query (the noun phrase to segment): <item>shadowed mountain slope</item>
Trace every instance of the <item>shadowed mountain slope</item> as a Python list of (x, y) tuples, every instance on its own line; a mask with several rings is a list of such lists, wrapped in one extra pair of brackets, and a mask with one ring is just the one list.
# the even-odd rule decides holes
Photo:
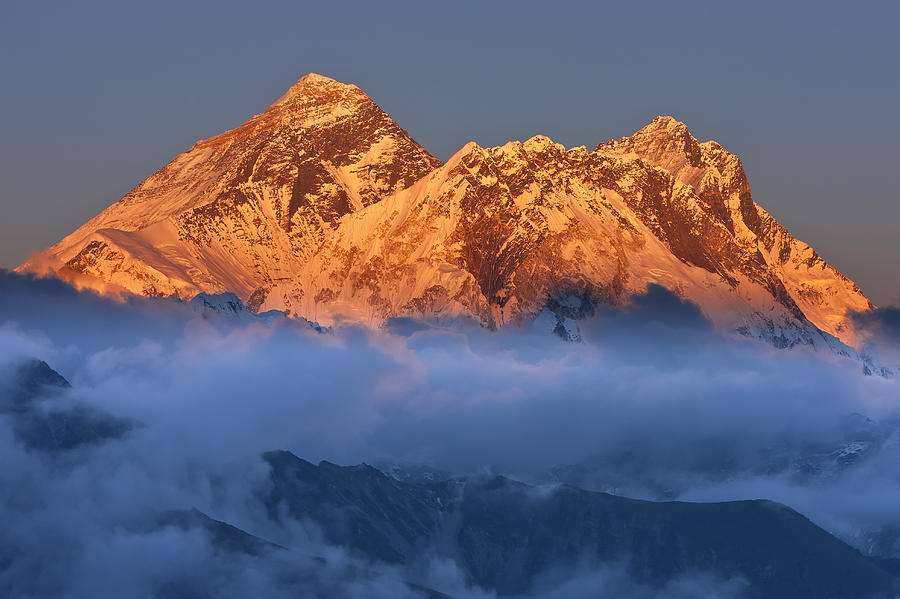
[(368, 466), (340, 467), (323, 461), (317, 467), (285, 451), (265, 455), (272, 469), (271, 488), (266, 500), (272, 518), (289, 517), (313, 521), (320, 526), (329, 542), (349, 547), (366, 556), (390, 563), (415, 564), (422, 556), (440, 555), (453, 559), (474, 583), (505, 595), (526, 592), (537, 577), (555, 571), (574, 570), (579, 563), (609, 564), (625, 563), (635, 580), (657, 586), (691, 572), (710, 572), (722, 578), (740, 578), (747, 582), (747, 596), (773, 598), (867, 597), (886, 596), (898, 583), (893, 574), (783, 505), (763, 500), (716, 503), (647, 502), (583, 490), (573, 487), (535, 488), (500, 477), (480, 477), (419, 484), (399, 482)]

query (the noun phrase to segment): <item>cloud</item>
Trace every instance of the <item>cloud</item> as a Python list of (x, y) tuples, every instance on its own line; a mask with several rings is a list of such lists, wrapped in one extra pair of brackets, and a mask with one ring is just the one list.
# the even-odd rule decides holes
[(589, 597), (610, 598), (627, 597), (631, 599), (692, 599), (704, 597), (714, 597), (718, 599), (737, 599), (744, 596), (747, 589), (747, 582), (739, 578), (721, 578), (702, 572), (685, 574), (659, 587), (635, 583), (628, 575), (625, 564), (598, 564), (587, 562), (570, 569), (549, 572), (541, 578), (525, 599), (564, 599), (572, 597)]
[(863, 341), (863, 352), (894, 365), (900, 365), (900, 307), (885, 307), (862, 313), (853, 314), (854, 325)]
[[(13, 433), (11, 415), (0, 415), (0, 492), (0, 523), (6, 534), (0, 545), (0, 586), (16, 595), (96, 597), (99, 581), (123, 596), (154, 592), (197, 579), (222, 580), (214, 595), (274, 595), (306, 583), (291, 574), (301, 556), (329, 555), (328, 563), (302, 562), (320, 596), (397, 596), (418, 594), (403, 583), (410, 573), (358, 561), (329, 546), (304, 526), (281, 527), (267, 519), (256, 494), (269, 475), (260, 453), (283, 448), (312, 461), (324, 459), (343, 464), (416, 462), (455, 473), (498, 472), (536, 483), (548, 480), (559, 465), (577, 465), (583, 484), (648, 497), (663, 494), (706, 500), (765, 497), (783, 501), (848, 539), (864, 528), (900, 523), (892, 508), (900, 498), (890, 441), (855, 466), (817, 480), (815, 488), (785, 471), (759, 471), (760, 456), (778, 447), (797, 454), (840, 440), (850, 413), (861, 413), (887, 424), (897, 418), (898, 380), (862, 376), (856, 362), (803, 349), (777, 350), (755, 341), (719, 337), (695, 307), (657, 289), (637, 299), (629, 310), (601, 309), (580, 327), (584, 343), (567, 343), (536, 326), (490, 332), (467, 320), (449, 324), (397, 323), (380, 332), (349, 327), (324, 336), (294, 322), (230, 323), (200, 316), (183, 303), (133, 298), (123, 302), (76, 291), (57, 281), (0, 273), (0, 378), (9, 378), (21, 357), (44, 359), (73, 384), (59, 399), (143, 424), (123, 438), (53, 456), (26, 449)], [(166, 511), (193, 508), (293, 550), (274, 561), (244, 555), (211, 561), (216, 549), (203, 531), (152, 525)], [(613, 569), (547, 578), (541, 596), (627, 584)], [(423, 582), (453, 591), (454, 596), (488, 596), (491, 592), (470, 587), (452, 565), (435, 560)], [(740, 591), (739, 583), (696, 576), (669, 587), (667, 596), (692, 596), (683, 589), (716, 587), (722, 594)], [(870, 323), (881, 344), (897, 342), (896, 315), (889, 311)]]

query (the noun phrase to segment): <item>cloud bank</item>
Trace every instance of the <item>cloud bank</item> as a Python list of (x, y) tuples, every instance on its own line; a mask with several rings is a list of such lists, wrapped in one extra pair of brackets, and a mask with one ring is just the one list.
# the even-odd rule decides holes
[[(10, 596), (190, 596), (191, 591), (223, 597), (303, 592), (314, 596), (423, 596), (408, 580), (456, 596), (490, 597), (491, 592), (470, 587), (454, 566), (437, 560), (424, 575), (360, 561), (328, 546), (308, 523), (276, 525), (266, 518), (256, 491), (268, 483), (261, 452), (281, 448), (314, 462), (420, 464), (453, 474), (502, 473), (535, 484), (561, 481), (646, 498), (723, 499), (771, 498), (788, 504), (840, 536), (890, 552), (900, 488), (893, 423), (899, 418), (897, 380), (862, 376), (858, 362), (799, 349), (777, 350), (754, 341), (718, 337), (696, 308), (658, 290), (637, 299), (628, 311), (603, 310), (581, 325), (583, 343), (567, 343), (538, 326), (492, 332), (466, 321), (441, 326), (397, 321), (383, 330), (345, 329), (321, 335), (303, 324), (285, 320), (268, 325), (201, 316), (184, 303), (134, 298), (124, 302), (78, 292), (59, 282), (3, 273), (0, 277), (0, 377), (8, 387), (25, 357), (43, 359), (73, 385), (42, 401), (42, 410), (79, 405), (137, 425), (121, 439), (111, 439), (55, 455), (27, 448), (16, 438), (11, 414), (0, 414), (0, 587)], [(193, 508), (289, 549), (264, 559), (249, 554), (212, 560), (218, 550), (204, 529), (166, 525), (166, 513)], [(631, 584), (617, 568), (584, 568), (547, 580), (536, 596), (570, 596), (576, 588), (623, 588)], [(740, 581), (720, 581), (702, 575), (673, 584), (660, 596), (699, 596), (700, 588), (739, 595)], [(839, 452), (863, 427), (871, 444), (858, 452), (857, 462), (827, 459), (832, 447)], [(881, 345), (897, 342), (890, 314), (877, 324)], [(825, 454), (818, 472), (798, 473), (797, 464)], [(661, 590), (628, 586), (631, 596), (651, 596)], [(222, 586), (195, 588), (199, 581), (220, 581)]]

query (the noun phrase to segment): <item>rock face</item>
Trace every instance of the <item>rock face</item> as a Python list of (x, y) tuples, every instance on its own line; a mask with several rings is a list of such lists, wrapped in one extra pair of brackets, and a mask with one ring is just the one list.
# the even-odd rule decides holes
[(659, 116), (633, 136), (601, 144), (591, 152), (582, 147), (568, 150), (543, 136), (490, 149), (469, 143), (443, 165), (420, 147), (360, 90), (311, 73), (272, 106), (237, 129), (195, 145), (97, 217), (20, 268), (40, 271), (51, 270), (83, 286), (153, 295), (186, 295), (232, 291), (254, 311), (276, 309), (327, 325), (343, 320), (379, 325), (391, 316), (448, 317), (469, 313), (492, 327), (533, 318), (549, 307), (560, 321), (587, 313), (598, 303), (623, 304), (655, 283), (695, 303), (723, 330), (761, 338), (779, 347), (807, 344), (837, 347), (857, 341), (848, 313), (873, 308), (855, 284), (825, 263), (811, 247), (797, 240), (754, 201), (740, 159), (712, 141), (699, 143), (682, 122)]

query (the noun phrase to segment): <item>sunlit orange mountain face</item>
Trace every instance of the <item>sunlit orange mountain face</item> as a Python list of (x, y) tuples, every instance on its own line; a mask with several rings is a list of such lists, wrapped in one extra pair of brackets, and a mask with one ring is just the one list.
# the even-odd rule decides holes
[(543, 314), (572, 335), (577, 335), (577, 319), (599, 304), (623, 305), (650, 285), (659, 285), (692, 302), (722, 331), (763, 339), (775, 345), (852, 346), (858, 341), (851, 315), (874, 307), (858, 287), (786, 230), (754, 200), (739, 158), (714, 141), (699, 142), (677, 119), (661, 115), (633, 135), (587, 147), (566, 148), (543, 136), (488, 149), (469, 142), (444, 164), (419, 145), (359, 88), (312, 73), (303, 77), (271, 106), (235, 129), (196, 143), (83, 226), (18, 267), (20, 271), (52, 272), (81, 286), (106, 292), (189, 298), (199, 293), (232, 292), (253, 311), (278, 310), (324, 324), (347, 321), (379, 326), (391, 317), (446, 318), (467, 315), (492, 328), (530, 321)]

